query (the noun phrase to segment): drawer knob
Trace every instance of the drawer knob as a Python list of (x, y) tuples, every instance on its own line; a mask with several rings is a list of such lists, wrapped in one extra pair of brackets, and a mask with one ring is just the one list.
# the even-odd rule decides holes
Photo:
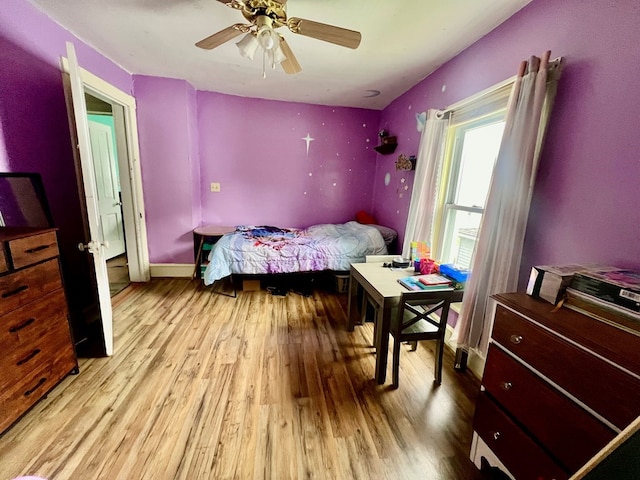
[(28, 289), (29, 288), (27, 285), (23, 285), (11, 291), (6, 292), (2, 294), (2, 298), (7, 298), (20, 293)]
[(494, 432), (492, 436), (493, 436), (493, 439), (497, 441), (500, 438), (501, 434), (499, 431), (495, 431), (497, 432)]
[(40, 387), (45, 383), (46, 383), (47, 379), (46, 377), (45, 377), (40, 378), (40, 379), (35, 386), (28, 390), (24, 392), (24, 396), (29, 396), (32, 394)]
[(13, 327), (9, 328), (9, 332), (11, 333), (15, 333), (25, 328), (34, 322), (36, 320), (33, 318), (29, 318), (20, 324)]
[(515, 344), (519, 344), (523, 341), (523, 337), (521, 335), (517, 335), (515, 334), (510, 337), (510, 341)]
[(501, 387), (506, 391), (510, 390), (513, 386), (514, 385), (510, 382), (506, 381), (501, 383)]
[(35, 349), (22, 359), (17, 362), (15, 365), (20, 366), (26, 363), (33, 358), (38, 355), (41, 351), (40, 349)]
[(35, 247), (25, 250), (25, 253), (36, 253), (36, 252), (48, 249), (51, 245), (42, 245)]

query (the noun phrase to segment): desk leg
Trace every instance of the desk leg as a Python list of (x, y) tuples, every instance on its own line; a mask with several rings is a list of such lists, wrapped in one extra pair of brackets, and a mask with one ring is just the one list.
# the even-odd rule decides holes
[(355, 317), (357, 314), (357, 306), (356, 308), (357, 301), (358, 283), (351, 274), (349, 284), (350, 285), (347, 316), (348, 316), (348, 326), (347, 330), (350, 332), (354, 331), (355, 321)]
[(202, 255), (202, 250), (204, 242), (204, 236), (200, 234), (200, 238), (199, 245), (196, 257), (194, 270), (192, 278), (196, 279), (199, 275), (198, 274), (200, 270), (200, 263)]
[(375, 377), (378, 384), (385, 384), (389, 342), (391, 310), (390, 306), (382, 305), (377, 310), (375, 319), (376, 325), (376, 337), (375, 341), (376, 351), (376, 360)]

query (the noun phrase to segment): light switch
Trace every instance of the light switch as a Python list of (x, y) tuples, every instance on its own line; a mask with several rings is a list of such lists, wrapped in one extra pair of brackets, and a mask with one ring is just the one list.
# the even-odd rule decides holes
[(220, 192), (220, 183), (216, 182), (212, 182), (211, 185), (211, 192)]

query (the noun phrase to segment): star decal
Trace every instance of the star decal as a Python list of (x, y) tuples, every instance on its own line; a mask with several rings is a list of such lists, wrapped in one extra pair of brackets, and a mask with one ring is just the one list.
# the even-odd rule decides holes
[(301, 138), (306, 141), (306, 142), (307, 156), (309, 152), (310, 141), (311, 142), (315, 140), (315, 139), (311, 137), (309, 133), (307, 133), (306, 137)]

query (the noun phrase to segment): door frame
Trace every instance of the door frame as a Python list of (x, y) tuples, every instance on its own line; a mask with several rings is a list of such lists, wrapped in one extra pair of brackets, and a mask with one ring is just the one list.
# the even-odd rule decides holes
[[(81, 67), (79, 68), (85, 92), (112, 105), (116, 135), (116, 146), (118, 155), (119, 173), (122, 196), (123, 219), (125, 227), (125, 240), (130, 280), (134, 282), (145, 282), (150, 280), (150, 269), (143, 193), (142, 176), (141, 172), (135, 98)], [(63, 73), (69, 74), (68, 60), (64, 55), (61, 59)], [(77, 149), (74, 149), (74, 155), (77, 155)]]

